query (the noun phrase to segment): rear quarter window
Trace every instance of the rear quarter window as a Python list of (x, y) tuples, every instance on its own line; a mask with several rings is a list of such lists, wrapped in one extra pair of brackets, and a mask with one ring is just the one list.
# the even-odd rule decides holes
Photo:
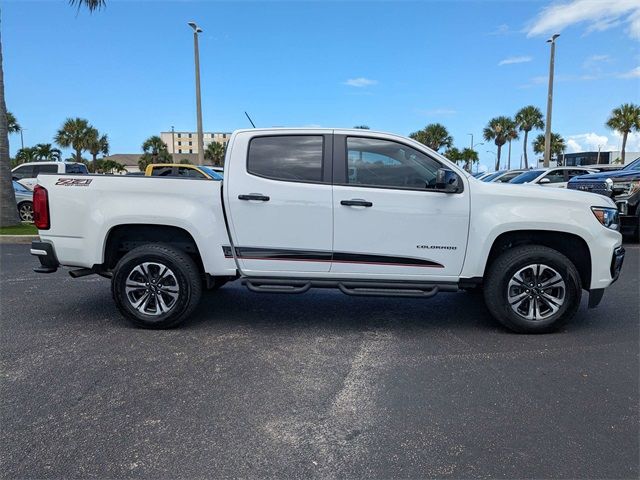
[(66, 173), (73, 174), (88, 174), (88, 170), (85, 164), (67, 164), (66, 167)]

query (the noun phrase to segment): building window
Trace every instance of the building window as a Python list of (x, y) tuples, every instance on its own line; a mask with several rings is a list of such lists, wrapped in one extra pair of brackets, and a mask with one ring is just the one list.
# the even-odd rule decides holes
[(177, 134), (178, 138), (181, 138), (182, 134), (181, 136), (181, 133), (179, 133)]
[(192, 138), (192, 134), (190, 132), (188, 135), (189, 138)]
[(189, 153), (192, 154), (193, 152), (193, 150), (191, 149), (189, 149)]
[(192, 146), (192, 142), (190, 140), (189, 145), (190, 146)]

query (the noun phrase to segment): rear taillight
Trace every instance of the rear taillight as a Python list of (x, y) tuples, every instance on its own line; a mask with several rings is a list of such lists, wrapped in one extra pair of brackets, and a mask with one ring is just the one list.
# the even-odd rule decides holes
[(38, 230), (48, 230), (50, 227), (50, 223), (48, 199), (48, 193), (46, 189), (39, 185), (35, 185), (33, 193), (33, 202), (34, 224)]

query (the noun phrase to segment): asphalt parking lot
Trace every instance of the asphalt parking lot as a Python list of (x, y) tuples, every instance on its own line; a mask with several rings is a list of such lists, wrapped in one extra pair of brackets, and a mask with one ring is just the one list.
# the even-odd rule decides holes
[(620, 281), (607, 291), (599, 309), (586, 310), (586, 296), (577, 317), (558, 334), (539, 336), (514, 335), (497, 326), (475, 294), (443, 294), (431, 300), (348, 297), (336, 292), (316, 290), (296, 297), (250, 293), (236, 283), (206, 295), (194, 319), (180, 330), (146, 331), (133, 328), (119, 316), (111, 299), (108, 280), (93, 276), (72, 280), (63, 270), (49, 276), (33, 274), (27, 245), (1, 245), (1, 353), (1, 477), (6, 478), (212, 478), (216, 477), (377, 478), (471, 477), (538, 478), (638, 478), (639, 473), (639, 245), (628, 245), (626, 263)]

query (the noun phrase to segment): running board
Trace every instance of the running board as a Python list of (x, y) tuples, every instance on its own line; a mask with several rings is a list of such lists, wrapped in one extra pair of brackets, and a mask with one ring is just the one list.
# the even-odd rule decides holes
[(336, 288), (348, 295), (357, 296), (380, 296), (426, 298), (430, 298), (441, 292), (453, 292), (458, 291), (458, 283), (438, 283), (420, 282), (360, 280), (338, 279), (300, 279), (265, 277), (261, 278), (253, 277), (245, 278), (241, 282), (251, 291), (261, 293), (303, 293), (312, 288)]

